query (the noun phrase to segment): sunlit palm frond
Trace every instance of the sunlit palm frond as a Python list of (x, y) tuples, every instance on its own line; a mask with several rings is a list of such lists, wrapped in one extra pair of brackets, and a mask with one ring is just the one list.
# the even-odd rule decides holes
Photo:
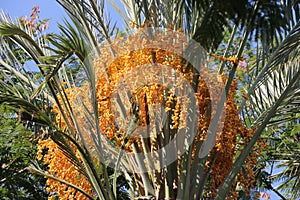
[[(296, 72), (300, 70), (299, 61), (297, 58), (294, 62), (286, 64), (280, 65), (280, 69), (273, 72), (269, 79), (262, 83), (260, 87), (256, 89), (254, 93), (250, 96), (249, 101), (249, 106), (253, 107), (252, 111), (246, 107), (248, 118), (246, 118), (252, 122), (250, 122), (252, 127), (259, 125), (263, 120), (270, 109), (277, 101), (286, 87), (288, 86), (295, 75)], [(274, 120), (270, 120), (269, 124), (280, 124), (287, 120), (291, 120), (290, 116), (298, 112), (299, 100), (299, 87), (297, 84), (293, 83), (294, 84), (289, 93), (283, 101), (280, 104), (277, 110), (274, 114)]]
[[(298, 22), (282, 42), (280, 43), (267, 64), (263, 64), (262, 70), (260, 70), (260, 74), (256, 76), (248, 92), (248, 104), (245, 104), (246, 100), (242, 103), (243, 108), (242, 115), (245, 120), (245, 124), (252, 128), (256, 127), (256, 130), (252, 138), (236, 160), (234, 166), (231, 171), (227, 176), (216, 199), (220, 199), (224, 198), (229, 185), (231, 185), (234, 176), (237, 174), (238, 170), (242, 165), (248, 155), (250, 150), (262, 134), (265, 128), (273, 122), (280, 123), (277, 119), (273, 121), (274, 117), (279, 116), (284, 121), (287, 116), (297, 113), (299, 109), (294, 109), (298, 106), (300, 68), (299, 61), (299, 39), (300, 31)], [(248, 119), (251, 122), (247, 122)]]
[[(80, 129), (73, 110), (67, 96), (66, 91), (63, 87), (64, 83), (67, 79), (65, 62), (74, 55), (78, 56), (80, 60), (84, 60), (88, 53), (84, 42), (80, 38), (76, 31), (69, 26), (68, 28), (61, 27), (62, 33), (60, 37), (62, 44), (69, 47), (65, 49), (54, 49), (50, 44), (45, 42), (45, 37), (40, 37), (16, 22), (6, 21), (9, 18), (3, 18), (0, 24), (0, 37), (5, 42), (0, 44), (3, 50), (1, 63), (6, 70), (1, 71), (1, 75), (6, 76), (1, 83), (0, 99), (1, 103), (5, 103), (15, 108), (20, 108), (22, 112), (29, 116), (27, 120), (40, 123), (39, 124), (47, 128), (47, 134), (53, 136), (53, 140), (58, 143), (62, 151), (73, 164), (78, 167), (78, 170), (87, 177), (98, 196), (102, 199), (115, 199), (110, 195), (110, 190), (105, 190), (103, 186), (109, 187), (108, 174), (104, 172), (104, 183), (101, 182), (97, 173), (89, 152), (82, 150), (82, 146), (85, 148), (82, 136), (82, 130)], [(57, 132), (57, 126), (51, 118), (52, 114), (45, 111), (44, 105), (51, 109), (55, 103), (61, 111), (67, 113), (63, 117), (67, 124), (67, 129), (69, 136), (61, 132)], [(32, 76), (28, 75), (33, 72), (27, 70), (23, 64), (19, 62), (18, 55), (13, 54), (14, 48), (21, 49), (22, 56), (26, 56), (31, 65), (35, 65), (35, 73), (40, 73), (41, 77), (37, 86)], [(76, 157), (75, 153), (70, 144), (75, 145), (79, 151), (81, 161)], [(66, 181), (53, 177), (54, 179), (65, 183)], [(9, 81), (9, 79), (16, 77), (13, 81)], [(103, 171), (106, 172), (106, 167), (103, 167)], [(24, 90), (26, 97), (22, 94)], [(73, 83), (68, 83), (69, 87)], [(76, 135), (78, 140), (74, 140)], [(35, 170), (39, 171), (38, 166)], [(70, 119), (72, 124), (68, 123)], [(51, 98), (45, 97), (44, 94)]]
[(287, 153), (278, 153), (274, 155), (273, 159), (279, 161), (279, 164), (275, 167), (278, 168), (279, 172), (270, 176), (269, 179), (275, 182), (279, 182), (279, 185), (275, 187), (277, 188), (275, 189), (282, 191), (290, 199), (298, 199), (300, 196), (300, 189), (299, 191), (300, 183), (300, 164), (299, 149), (299, 145), (298, 144), (294, 145), (293, 149), (286, 149)]
[[(277, 124), (282, 122), (290, 116), (288, 115), (298, 112), (297, 107), (299, 103), (299, 86), (298, 81), (291, 83), (292, 80), (300, 69), (299, 62), (299, 52), (300, 22), (298, 22), (291, 31), (277, 48), (270, 59), (260, 71), (254, 82), (252, 83), (248, 93), (249, 97), (249, 102), (244, 101), (243, 107), (244, 109), (243, 114), (245, 114), (245, 119), (251, 120), (250, 125), (254, 127), (258, 124), (260, 124), (266, 115), (281, 96), (286, 87), (290, 86), (291, 87), (289, 92), (279, 106), (277, 110), (274, 114), (274, 117), (279, 116), (273, 122)], [(249, 109), (250, 106), (254, 109)], [(272, 123), (272, 121), (268, 122)]]
[(78, 0), (74, 1), (64, 0), (56, 0), (67, 12), (70, 18), (74, 24), (80, 32), (80, 33), (86, 40), (95, 53), (99, 55), (98, 48), (99, 43), (105, 38), (109, 43), (111, 40), (112, 33), (115, 27), (110, 24), (110, 20), (106, 17), (106, 13), (104, 11), (104, 0), (98, 0), (94, 1), (90, 0)]
[(44, 107), (49, 106), (54, 100), (48, 92), (44, 90), (36, 96), (38, 98), (33, 100), (31, 95), (34, 91), (39, 89), (39, 85), (44, 80), (35, 78), (36, 74), (40, 73), (37, 65), (32, 68), (28, 67), (28, 62), (35, 59), (37, 63), (41, 63), (40, 56), (50, 53), (41, 46), (45, 43), (43, 35), (33, 33), (28, 27), (24, 27), (18, 20), (14, 22), (8, 17), (5, 14), (1, 13), (0, 20), (0, 44), (1, 54), (0, 58), (1, 90), (2, 102), (14, 105), (15, 108), (19, 108), (28, 115), (35, 113), (36, 116), (32, 115), (32, 119), (41, 117), (38, 122), (49, 126), (49, 120), (41, 113), (45, 111)]

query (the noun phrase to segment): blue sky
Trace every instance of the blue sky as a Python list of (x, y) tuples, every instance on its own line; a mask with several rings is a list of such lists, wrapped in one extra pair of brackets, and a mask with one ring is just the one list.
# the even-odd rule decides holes
[[(54, 32), (58, 31), (57, 26), (57, 22), (62, 23), (62, 19), (67, 16), (67, 15), (61, 6), (54, 0), (0, 0), (0, 10), (2, 10), (6, 13), (10, 15), (13, 19), (16, 17), (18, 18), (24, 16), (29, 16), (31, 12), (31, 10), (34, 5), (38, 5), (40, 8), (40, 18), (42, 19), (46, 19), (50, 18), (49, 25), (49, 30)], [(122, 24), (121, 19), (117, 12), (109, 5), (111, 4), (107, 4), (106, 7), (110, 16), (112, 20), (112, 22), (118, 22), (119, 25)], [(115, 1), (118, 5), (119, 5), (119, 1)]]
[(16, 17), (29, 16), (31, 12), (32, 6), (36, 5), (40, 6), (40, 17), (41, 19), (45, 19), (50, 18), (49, 26), (50, 30), (55, 31), (57, 31), (56, 24), (57, 22), (61, 22), (63, 18), (63, 17), (67, 17), (64, 11), (59, 5), (56, 1), (52, 0), (0, 0), (0, 9), (1, 9), (6, 13), (10, 15), (13, 19)]

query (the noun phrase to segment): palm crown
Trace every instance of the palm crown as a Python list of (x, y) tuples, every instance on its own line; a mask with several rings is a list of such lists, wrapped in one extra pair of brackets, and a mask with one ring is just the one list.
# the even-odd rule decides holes
[[(125, 11), (110, 1), (118, 11), (127, 26), (120, 34), (116, 34), (117, 30), (106, 17), (105, 2), (100, 0), (56, 0), (68, 14), (70, 20), (59, 26), (60, 34), (45, 34), (38, 28), (46, 22), (40, 21), (38, 25), (18, 21), (13, 23), (8, 16), (2, 14), (0, 27), (1, 43), (1, 82), (0, 101), (22, 111), (29, 121), (43, 133), (43, 140), (39, 144), (40, 149), (48, 148), (48, 154), (39, 154), (40, 159), (49, 164), (49, 171), (44, 171), (35, 163), (28, 169), (48, 177), (48, 190), (61, 197), (97, 199), (120, 199), (125, 194), (137, 199), (190, 199), (212, 198), (221, 199), (244, 197), (254, 185), (258, 171), (256, 167), (266, 143), (261, 138), (262, 134), (273, 135), (283, 126), (290, 127), (297, 123), (299, 80), (299, 45), (300, 29), (298, 1), (229, 1), (225, 2), (211, 1), (121, 1)], [(296, 188), (299, 184), (299, 161), (296, 150), (290, 152), (291, 160), (281, 164), (287, 166), (287, 170), (273, 177), (285, 179)], [(37, 65), (41, 78), (31, 75), (36, 73), (23, 68), (26, 60), (31, 60)], [(206, 66), (207, 62), (213, 64), (219, 75), (213, 75)], [(270, 160), (282, 160), (286, 154), (270, 154)], [(297, 149), (299, 145), (284, 142), (283, 152), (291, 147)], [(247, 69), (243, 71), (239, 66), (249, 54)], [(235, 100), (237, 86), (244, 93), (240, 99)], [(299, 198), (299, 190), (290, 191), (290, 198)], [(155, 153), (171, 143), (171, 148), (161, 154)], [(267, 140), (270, 149), (278, 143)], [(167, 164), (162, 164), (175, 154), (175, 158)], [(254, 52), (248, 52), (254, 45), (258, 47)], [(185, 131), (185, 136), (180, 138), (181, 131)], [(153, 66), (148, 68), (138, 67), (144, 65)], [(156, 82), (148, 84), (147, 79)], [(216, 89), (212, 95), (210, 88)], [(221, 47), (227, 42), (226, 49)], [(228, 56), (231, 51), (236, 55)], [(155, 104), (162, 105), (156, 109)], [(178, 86), (184, 86), (181, 91)]]

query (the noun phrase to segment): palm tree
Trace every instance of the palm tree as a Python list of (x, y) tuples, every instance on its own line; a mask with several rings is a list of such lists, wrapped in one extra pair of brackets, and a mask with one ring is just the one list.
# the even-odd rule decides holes
[[(72, 23), (65, 21), (65, 25), (60, 25), (61, 35), (44, 35), (32, 33), (29, 27), (14, 23), (8, 17), (2, 15), (0, 28), (2, 55), (0, 63), (6, 77), (15, 77), (22, 88), (11, 86), (5, 81), (1, 81), (0, 101), (15, 107), (20, 107), (31, 116), (33, 121), (39, 124), (64, 154), (85, 178), (92, 188), (93, 192), (84, 190), (77, 185), (42, 170), (37, 166), (32, 166), (31, 170), (53, 179), (81, 192), (89, 199), (118, 199), (117, 190), (117, 180), (126, 179), (130, 196), (137, 199), (198, 199), (212, 197), (219, 199), (232, 198), (228, 191), (235, 190), (239, 180), (239, 172), (247, 170), (244, 162), (254, 154), (252, 150), (267, 126), (278, 130), (278, 124), (293, 120), (291, 116), (297, 112), (300, 70), (299, 69), (299, 2), (293, 1), (270, 2), (266, 1), (229, 1), (225, 2), (213, 1), (134, 1), (125, 0), (121, 1), (127, 12), (122, 11), (113, 1), (109, 2), (119, 11), (130, 32), (137, 28), (146, 27), (140, 36), (146, 36), (151, 41), (158, 43), (157, 37), (163, 38), (164, 33), (150, 27), (170, 28), (178, 34), (182, 32), (190, 38), (186, 41), (182, 38), (187, 47), (178, 53), (185, 58), (161, 50), (146, 49), (140, 57), (130, 57), (136, 62), (143, 64), (143, 55), (148, 55), (152, 64), (160, 65), (159, 59), (179, 60), (180, 66), (179, 72), (191, 77), (191, 84), (193, 92), (197, 93), (202, 84), (201, 77), (204, 72), (197, 67), (197, 63), (203, 62), (202, 58), (212, 54), (217, 50), (221, 42), (229, 42), (223, 56), (214, 56), (221, 59), (219, 73), (228, 75), (224, 92), (218, 95), (227, 97), (227, 105), (236, 105), (228, 103), (233, 95), (232, 90), (233, 81), (247, 41), (253, 38), (258, 47), (255, 53), (255, 58), (246, 74), (250, 79), (245, 86), (248, 98), (245, 97), (239, 106), (244, 125), (253, 130), (253, 136), (237, 139), (245, 145), (233, 156), (232, 165), (221, 182), (217, 184), (217, 194), (210, 193), (214, 179), (212, 168), (221, 155), (218, 151), (211, 151), (210, 155), (202, 152), (213, 146), (215, 138), (208, 135), (204, 143), (198, 140), (192, 146), (193, 140), (189, 143), (184, 152), (166, 166), (154, 171), (151, 166), (165, 162), (165, 158), (152, 161), (147, 153), (153, 148), (161, 149), (177, 134), (170, 127), (179, 130), (172, 117), (176, 116), (178, 100), (170, 101), (171, 114), (167, 115), (165, 126), (161, 135), (157, 134), (152, 140), (142, 139), (137, 142), (132, 142), (131, 136), (139, 123), (143, 123), (141, 113), (144, 112), (144, 123), (148, 125), (151, 113), (147, 103), (147, 93), (137, 91), (135, 100), (130, 99), (131, 106), (124, 104), (124, 97), (116, 93), (119, 115), (112, 128), (102, 120), (105, 116), (101, 111), (107, 99), (100, 99), (99, 91), (104, 90), (105, 85), (99, 85), (100, 79), (113, 80), (114, 74), (110, 73), (112, 69), (101, 63), (103, 78), (90, 58), (92, 54), (101, 61), (108, 51), (99, 47), (99, 44), (107, 45), (111, 55), (106, 56), (115, 60), (120, 57), (124, 65), (130, 62), (117, 51), (119, 38), (112, 37), (116, 30), (105, 16), (105, 1), (97, 0), (56, 0), (66, 10)], [(11, 49), (11, 43), (22, 49), (22, 55), (34, 60), (44, 79), (39, 83), (29, 77), (28, 72)], [(224, 105), (225, 97), (218, 105), (211, 123), (213, 128), (205, 131), (215, 135)], [(73, 81), (71, 76), (65, 70), (74, 62), (83, 69), (78, 74), (81, 78), (79, 82)], [(52, 107), (55, 102), (61, 121), (54, 123), (58, 118), (48, 113), (44, 105)], [(186, 111), (191, 118), (187, 122), (187, 128), (191, 128), (197, 119), (193, 109)], [(122, 136), (120, 141), (118, 136), (102, 140), (104, 134), (108, 137), (110, 128)], [(242, 36), (239, 46), (232, 51), (231, 43), (237, 36)], [(196, 134), (196, 130), (189, 129), (185, 141)], [(228, 41), (223, 41), (227, 31), (233, 32)], [(73, 91), (79, 94), (77, 100), (69, 98)], [(117, 128), (127, 123), (127, 131)], [(114, 161), (113, 175), (108, 166)], [(134, 152), (135, 157), (128, 157), (127, 151)], [(236, 56), (227, 57), (229, 51), (235, 52)], [(85, 91), (71, 90), (73, 85)], [(123, 151), (119, 151), (114, 144), (118, 143)], [(132, 49), (133, 55), (139, 53), (138, 49)], [(124, 67), (112, 62), (120, 70)], [(131, 115), (126, 119), (126, 111), (130, 111)], [(114, 155), (113, 160), (109, 160), (108, 154)], [(173, 156), (173, 152), (167, 152), (166, 156)], [(168, 100), (164, 99), (161, 103), (167, 105)], [(131, 169), (140, 169), (140, 174)], [(103, 124), (107, 125), (106, 129), (100, 128)], [(165, 88), (157, 90), (168, 92)], [(125, 122), (121, 124), (122, 115)], [(143, 157), (136, 156), (141, 152)], [(75, 108), (80, 108), (81, 114)], [(238, 118), (234, 123), (240, 123)], [(19, 73), (16, 69), (24, 70)], [(126, 168), (130, 170), (118, 170)]]

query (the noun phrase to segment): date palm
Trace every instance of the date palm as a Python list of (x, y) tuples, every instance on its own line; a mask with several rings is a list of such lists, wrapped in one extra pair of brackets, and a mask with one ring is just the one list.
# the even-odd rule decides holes
[[(82, 84), (72, 80), (72, 76), (66, 73), (68, 65), (75, 61), (83, 70), (79, 73), (88, 84), (90, 93), (90, 102), (87, 106), (86, 115), (95, 135), (92, 139), (101, 161), (107, 147), (96, 140), (102, 137), (99, 122), (95, 70), (88, 57), (92, 52), (97, 58), (102, 55), (98, 45), (105, 41), (110, 45), (113, 41), (116, 30), (105, 17), (104, 1), (96, 0), (56, 0), (66, 10), (72, 23), (66, 21), (64, 25), (59, 25), (61, 33), (46, 36), (32, 33), (27, 27), (14, 23), (6, 16), (2, 15), (0, 28), (2, 55), (0, 62), (2, 73), (7, 77), (15, 77), (19, 82), (11, 87), (5, 79), (1, 83), (0, 101), (15, 107), (21, 107), (24, 111), (32, 116), (32, 120), (48, 130), (49, 135), (71, 161), (92, 185), (95, 195), (91, 195), (77, 186), (44, 172), (37, 166), (32, 166), (31, 170), (39, 173), (61, 182), (84, 193), (88, 198), (111, 199), (117, 199), (117, 178), (122, 177), (126, 179), (129, 186), (128, 191), (133, 198), (141, 199), (160, 198), (195, 199), (205, 198), (203, 192), (206, 188), (211, 173), (203, 168), (208, 157), (202, 158), (191, 164), (192, 153), (185, 153), (181, 159), (182, 166), (186, 166), (184, 172), (177, 178), (177, 165), (170, 165), (165, 171), (165, 176), (158, 181), (154, 179), (153, 172), (134, 174), (126, 172), (122, 173), (117, 170), (111, 175), (105, 162), (101, 162), (101, 171), (97, 170), (96, 164), (92, 158), (94, 154), (90, 148), (85, 142), (85, 133), (81, 130), (76, 114), (67, 97), (65, 89), (61, 85), (65, 81), (70, 88), (71, 84), (80, 85)], [(255, 58), (246, 74), (250, 79), (245, 85), (248, 97), (242, 100), (240, 104), (240, 112), (245, 125), (256, 130), (247, 145), (235, 159), (234, 164), (223, 183), (218, 189), (217, 199), (225, 199), (252, 148), (267, 127), (278, 128), (278, 124), (293, 120), (292, 116), (297, 113), (300, 70), (299, 61), (299, 37), (300, 33), (299, 10), (299, 2), (295, 1), (272, 2), (268, 1), (229, 1), (225, 2), (213, 1), (148, 1), (122, 0), (126, 12), (122, 11), (113, 1), (109, 2), (119, 11), (129, 29), (132, 22), (136, 29), (149, 24), (154, 27), (171, 28), (175, 31), (182, 31), (199, 43), (209, 53), (214, 53), (222, 42), (228, 42), (228, 47), (224, 53), (225, 58), (232, 49), (231, 43), (237, 36), (243, 36), (238, 48), (232, 50), (236, 53), (238, 61), (242, 55), (248, 39), (253, 38), (258, 47), (255, 53)], [(10, 43), (21, 48), (25, 56), (33, 60), (38, 67), (43, 77), (42, 82), (38, 83), (30, 77), (28, 72), (12, 51)], [(218, 72), (228, 74), (228, 79), (225, 85), (224, 95), (228, 94), (238, 66), (238, 62), (229, 62), (223, 61)], [(54, 102), (58, 106), (67, 125), (68, 133), (60, 130), (54, 122), (54, 118), (45, 110), (44, 105), (52, 106)], [(117, 167), (132, 167), (121, 153), (117, 157)], [(227, 31), (233, 32), (228, 41), (224, 41)], [(140, 168), (152, 165), (148, 160), (147, 164), (137, 163)], [(200, 78), (195, 75), (193, 84), (198, 85)], [(79, 160), (74, 149), (70, 146), (75, 146), (81, 156)], [(158, 188), (164, 188), (158, 195), (154, 191)], [(178, 181), (176, 191), (173, 187), (174, 180)], [(135, 190), (135, 185), (139, 185), (144, 190)], [(197, 147), (195, 155), (199, 155), (200, 143)], [(193, 148), (189, 147), (188, 152), (192, 152)], [(197, 178), (200, 173), (202, 178)], [(236, 33), (240, 29), (240, 35)]]

